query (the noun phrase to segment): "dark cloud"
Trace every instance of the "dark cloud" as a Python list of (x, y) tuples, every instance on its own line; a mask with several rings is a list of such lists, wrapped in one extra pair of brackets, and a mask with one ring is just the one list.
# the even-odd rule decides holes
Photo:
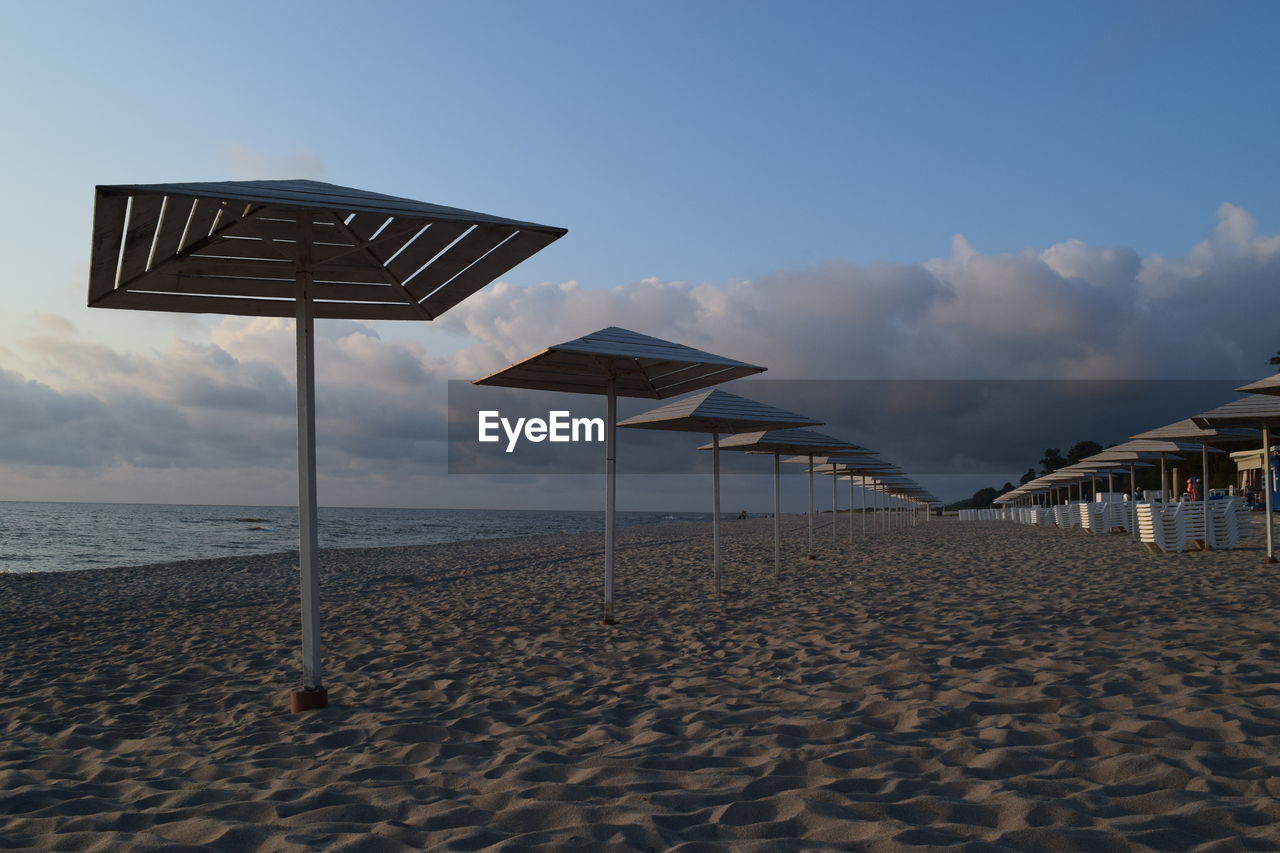
[[(474, 343), (444, 358), (413, 342), (380, 339), (377, 325), (338, 321), (319, 323), (317, 339), (319, 440), (322, 465), (355, 491), (367, 480), (386, 503), (421, 504), (417, 497), (445, 471), (446, 380), (475, 378), (552, 344), (613, 324), (768, 366), (770, 379), (813, 380), (1077, 380), (1253, 378), (1267, 373), (1266, 359), (1280, 347), (1280, 334), (1267, 319), (1280, 313), (1280, 237), (1260, 235), (1247, 211), (1224, 203), (1211, 235), (1179, 258), (1139, 257), (1134, 251), (1066, 241), (1043, 250), (987, 256), (957, 236), (947, 257), (923, 264), (855, 265), (840, 261), (718, 285), (649, 280), (591, 292), (569, 283), (516, 287), (501, 283), (453, 308), (436, 326), (469, 336)], [(163, 352), (128, 354), (83, 339), (69, 323), (41, 322), (39, 336), (9, 346), (11, 370), (0, 372), (0, 457), (11, 470), (79, 469), (96, 477), (121, 466), (134, 471), (189, 469), (240, 471), (255, 484), (261, 471), (290, 475), (295, 464), (292, 324), (274, 319), (223, 318), (206, 343), (174, 340)], [(1080, 438), (1119, 440), (1125, 430), (1152, 427), (1224, 401), (1212, 383), (1168, 406), (1117, 385), (1078, 383), (1061, 387), (1059, 400), (1078, 402), (1053, 410), (1026, 387), (952, 383), (929, 386), (898, 383), (839, 395), (830, 392), (783, 406), (829, 420), (829, 430), (881, 451), (905, 466), (971, 476)], [(632, 435), (627, 446), (685, 453), (700, 437)], [(1108, 405), (1131, 414), (1112, 425), (1074, 418), (1074, 413), (1104, 411)], [(1010, 426), (999, 453), (975, 440), (999, 422)], [(505, 491), (514, 500), (537, 500), (536, 488)], [(599, 415), (599, 400), (583, 402), (583, 415)]]

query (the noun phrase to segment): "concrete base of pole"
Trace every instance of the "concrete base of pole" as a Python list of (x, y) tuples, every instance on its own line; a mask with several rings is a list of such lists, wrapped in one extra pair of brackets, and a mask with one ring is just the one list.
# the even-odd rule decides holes
[(328, 690), (323, 688), (292, 690), (290, 698), (291, 713), (296, 713), (328, 707)]

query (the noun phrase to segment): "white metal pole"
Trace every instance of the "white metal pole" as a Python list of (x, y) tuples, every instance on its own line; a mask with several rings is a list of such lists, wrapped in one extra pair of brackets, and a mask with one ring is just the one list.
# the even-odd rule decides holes
[(813, 480), (813, 456), (808, 454), (808, 559), (811, 560), (815, 559), (814, 533), (814, 503)]
[(1167, 505), (1168, 501), (1168, 485), (1167, 478), (1166, 457), (1162, 451), (1160, 458), (1161, 468), (1161, 503), (1162, 507)]
[(836, 527), (838, 504), (838, 497), (837, 499), (838, 487), (837, 478), (835, 474), (835, 465), (832, 464), (831, 478), (832, 486), (832, 508), (831, 535), (833, 548), (837, 543), (837, 534)]
[(1208, 442), (1201, 442), (1202, 452), (1202, 478), (1198, 496), (1203, 502), (1203, 510), (1205, 530), (1205, 550), (1211, 550), (1213, 546), (1212, 541), (1212, 521), (1209, 500), (1209, 478), (1208, 455)]
[(774, 480), (774, 501), (773, 505), (774, 515), (774, 540), (775, 574), (780, 574), (780, 533), (781, 529), (780, 520), (780, 454), (776, 452), (773, 454)]
[(720, 504), (719, 449), (718, 432), (712, 431), (712, 438), (713, 518), (713, 564), (714, 590), (716, 595), (721, 595), (720, 520)]
[(315, 427), (314, 320), (312, 306), (314, 277), (311, 268), (311, 215), (302, 215), (301, 219), (301, 268), (297, 275), (296, 314), (299, 521), (299, 570), (301, 589), (302, 652), (303, 670), (302, 689), (308, 692), (323, 691), (322, 653), (317, 562), (318, 549)]
[(1269, 564), (1275, 564), (1272, 518), (1272, 490), (1273, 486), (1270, 462), (1269, 426), (1264, 424), (1262, 428), (1262, 440), (1263, 444), (1262, 463), (1264, 498), (1266, 542), (1267, 555), (1265, 562)]
[(616, 484), (616, 380), (611, 370), (606, 382), (606, 433), (605, 544), (604, 593), (604, 616), (600, 624), (611, 625), (616, 624), (614, 613), (614, 548), (615, 526)]
[(861, 524), (860, 522), (862, 536), (865, 540), (867, 532), (867, 515), (866, 484), (865, 475), (859, 475), (859, 485)]
[(853, 545), (854, 537), (854, 488), (853, 475), (849, 474), (849, 502), (848, 525), (848, 543)]

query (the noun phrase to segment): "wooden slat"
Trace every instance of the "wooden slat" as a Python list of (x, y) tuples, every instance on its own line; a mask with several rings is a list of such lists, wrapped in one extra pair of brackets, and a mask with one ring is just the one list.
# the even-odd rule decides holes
[(434, 319), (552, 242), (556, 237), (540, 232), (522, 231), (509, 239), (433, 293), (422, 304)]
[[(103, 308), (188, 313), (211, 313), (250, 316), (294, 317), (297, 312), (294, 300), (257, 299), (214, 296), (137, 292), (116, 290), (102, 299), (95, 307)], [(389, 304), (318, 301), (314, 303), (314, 316), (325, 319), (408, 320), (421, 319), (412, 304)]]
[[(314, 276), (317, 281), (382, 284), (389, 284), (388, 275), (385, 269), (371, 264), (364, 266), (335, 264), (318, 266), (314, 268)], [(411, 298), (406, 291), (406, 298)]]
[(377, 239), (370, 245), (370, 238), (381, 229), (383, 235), (406, 230), (403, 226), (397, 227), (393, 222), (382, 228), (389, 216), (355, 217), (349, 226), (335, 215), (334, 222), (342, 240), (355, 244), (349, 249), (344, 250), (331, 246), (317, 246), (313, 248), (313, 258), (316, 264), (317, 275), (338, 269), (344, 266), (349, 270), (360, 268), (377, 271), (378, 280), (390, 283), (394, 281), (385, 269), (381, 259), (374, 254), (371, 245), (378, 243)]
[[(228, 232), (228, 236), (241, 236), (294, 241), (298, 239), (299, 229), (297, 222), (281, 219), (277, 213), (269, 213), (269, 218), (255, 217), (245, 221)], [(314, 241), (328, 243), (351, 244), (350, 240), (345, 237), (331, 221), (323, 220), (316, 214), (313, 227)]]
[(196, 204), (187, 228), (182, 248), (185, 249), (208, 236), (220, 208), (220, 203), (214, 199), (196, 199)]
[(296, 310), (293, 302), (284, 300), (242, 299), (223, 297), (138, 293), (125, 290), (117, 290), (103, 299), (95, 307), (119, 309), (190, 313), (214, 313), (247, 316), (263, 316), (294, 317)]
[(127, 229), (124, 238), (124, 251), (121, 263), (119, 280), (122, 284), (136, 278), (145, 272), (159, 220), (163, 197), (156, 195), (140, 195), (132, 198)]
[[(193, 255), (165, 268), (166, 273), (202, 276), (240, 277), (295, 280), (297, 266), (286, 261), (223, 259), (201, 255)], [(317, 281), (383, 285), (387, 283), (384, 272), (371, 265), (329, 265), (315, 268), (314, 274)]]
[(193, 257), (211, 256), (216, 257), (255, 258), (265, 260), (286, 261), (292, 264), (296, 249), (296, 243), (280, 241), (234, 238), (217, 238), (193, 254)]
[[(350, 280), (365, 282), (370, 280), (368, 276), (373, 275), (375, 280), (392, 285), (395, 293), (407, 304), (411, 305), (417, 320), (431, 320), (430, 315), (419, 305), (417, 300), (383, 264), (375, 249), (384, 239), (391, 239), (389, 246), (398, 245), (421, 230), (421, 225), (413, 222), (386, 222), (384, 227), (368, 220), (358, 233), (334, 217), (340, 228), (349, 238), (360, 240), (362, 245), (351, 253), (349, 257), (340, 259), (351, 265), (364, 263), (364, 267), (349, 266), (350, 272), (343, 272), (341, 265), (330, 263), (317, 265), (313, 271), (317, 281)], [(382, 257), (389, 256), (395, 249), (389, 249)], [(369, 235), (378, 235), (370, 240)]]
[[(366, 248), (380, 266), (385, 266), (387, 259), (394, 255), (427, 224), (423, 221), (404, 218), (393, 221), (383, 229), (376, 239), (371, 242)], [(361, 255), (368, 257), (365, 252), (361, 250)], [(329, 253), (331, 258), (337, 253)]]
[(515, 230), (504, 226), (480, 226), (473, 229), (417, 275), (405, 280), (405, 285), (420, 301), (426, 299), (438, 288), (485, 255), (513, 234)]
[[(219, 296), (234, 296), (294, 299), (296, 294), (296, 283), (292, 281), (267, 281), (237, 278), (199, 277), (183, 275), (157, 275), (144, 278), (138, 287), (131, 289), (131, 292), (151, 292), (185, 294), (205, 294)], [(406, 302), (401, 289), (388, 285), (335, 284), (315, 283), (313, 292), (316, 299), (402, 304)]]
[(225, 260), (192, 256), (170, 266), (164, 270), (165, 274), (172, 275), (225, 277), (242, 277), (264, 279), (280, 279), (292, 282), (296, 280), (295, 266), (288, 262), (274, 262), (262, 260)]
[(397, 256), (385, 265), (400, 282), (405, 280), (461, 236), (471, 226), (463, 224), (446, 222), (435, 222)]
[(154, 265), (163, 259), (177, 253), (180, 247), (180, 242), (190, 216), (193, 200), (188, 198), (170, 196), (165, 199), (164, 209), (156, 241)]
[(344, 224), (362, 243), (367, 243), (390, 217), (384, 214), (361, 213), (356, 215), (351, 222)]
[(92, 306), (104, 296), (112, 292), (115, 286), (120, 247), (125, 225), (125, 214), (128, 201), (128, 196), (99, 194), (95, 202), (93, 229), (91, 241), (91, 255), (88, 304)]
[[(250, 208), (245, 202), (236, 200), (220, 201), (220, 208), (208, 236), (225, 234), (233, 230), (243, 221)], [(246, 222), (250, 228), (254, 218), (250, 217)]]
[(313, 305), (316, 318), (329, 319), (385, 320), (422, 320), (418, 307), (411, 303), (391, 304), (369, 304), (350, 302), (317, 302)]

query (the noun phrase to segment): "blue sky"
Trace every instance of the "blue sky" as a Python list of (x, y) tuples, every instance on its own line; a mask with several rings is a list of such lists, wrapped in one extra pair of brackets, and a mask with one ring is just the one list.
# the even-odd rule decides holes
[[(548, 2), (536, 3), (0, 3), (0, 89), (8, 116), (0, 150), (7, 204), (0, 208), (6, 310), (0, 318), (0, 367), (69, 394), (76, 381), (67, 365), (34, 361), (20, 341), (67, 321), (84, 341), (146, 358), (179, 340), (209, 346), (218, 320), (90, 311), (82, 307), (93, 184), (304, 176), (567, 227), (570, 235), (503, 278), (516, 289), (576, 281), (581, 291), (629, 291), (645, 278), (728, 290), (732, 281), (820, 280), (833, 263), (862, 271), (956, 257), (955, 234), (983, 256), (1011, 256), (1076, 241), (1092, 249), (1132, 253), (1151, 277), (1154, 258), (1186, 258), (1221, 222), (1224, 201), (1244, 212), (1257, 239), (1280, 231), (1277, 92), (1280, 9), (1275, 3), (779, 2)], [(422, 347), (426, 358), (448, 358), (479, 343), (471, 313), (441, 329), (380, 323), (381, 341)], [(848, 293), (877, 303), (852, 272)], [(594, 330), (555, 331), (541, 345)], [(533, 332), (502, 356), (540, 343)]]

